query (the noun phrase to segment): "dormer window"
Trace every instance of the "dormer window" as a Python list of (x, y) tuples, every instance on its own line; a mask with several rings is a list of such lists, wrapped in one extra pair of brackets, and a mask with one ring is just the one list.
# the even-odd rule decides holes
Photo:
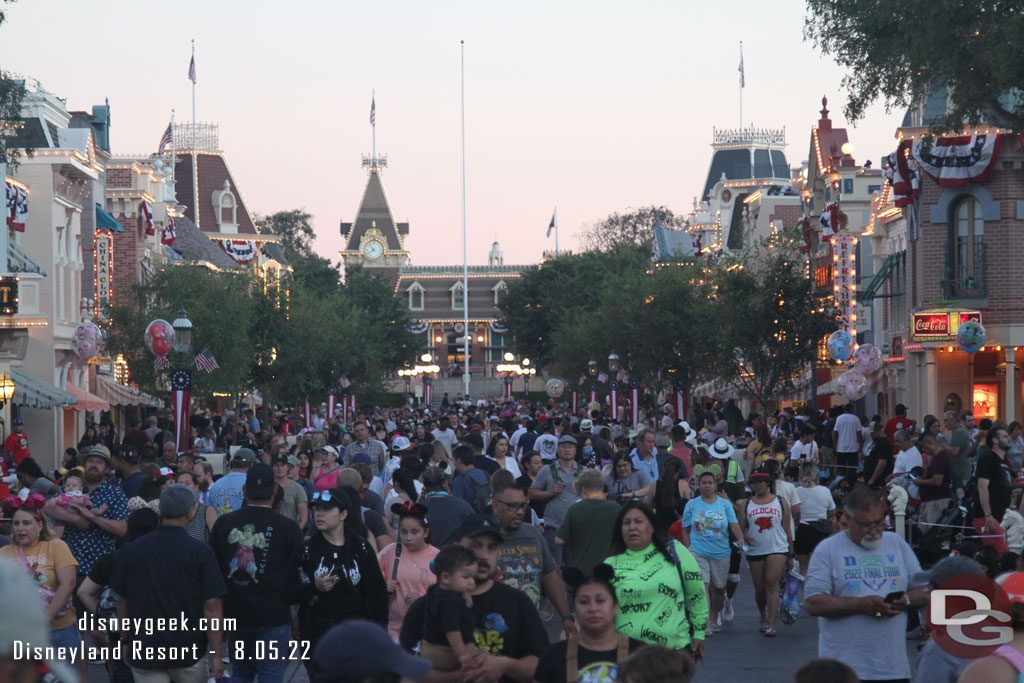
[(461, 281), (457, 281), (450, 289), (451, 294), (452, 308), (454, 310), (463, 310), (465, 301), (463, 284)]
[(225, 178), (222, 189), (212, 192), (212, 200), (218, 224), (218, 228), (220, 232), (229, 232), (233, 233), (237, 232), (237, 200), (230, 187), (229, 181)]
[(409, 309), (419, 311), (424, 309), (424, 299), (425, 289), (418, 281), (414, 281), (407, 289), (409, 300)]
[(495, 284), (492, 290), (494, 298), (494, 303), (496, 307), (500, 304), (500, 300), (507, 292), (507, 284), (503, 281), (505, 280), (501, 280)]

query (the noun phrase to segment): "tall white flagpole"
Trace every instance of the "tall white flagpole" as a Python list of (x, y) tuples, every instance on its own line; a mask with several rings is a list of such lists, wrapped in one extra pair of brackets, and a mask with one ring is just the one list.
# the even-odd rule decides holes
[(463, 309), (464, 319), (463, 340), (464, 362), (464, 398), (468, 400), (470, 379), (469, 368), (469, 345), (468, 308), (468, 299), (469, 295), (468, 286), (467, 235), (466, 202), (466, 169), (465, 124), (464, 67), (464, 41), (460, 40), (461, 102), (461, 131), (462, 153), (462, 211), (463, 233)]
[[(192, 86), (192, 148), (196, 149), (196, 84), (197, 78), (192, 78), (193, 85)], [(194, 66), (195, 44), (195, 40), (192, 39), (192, 63)]]
[(745, 86), (745, 76), (743, 58), (742, 41), (740, 41), (740, 65), (739, 69), (740, 73), (739, 104), (739, 115), (740, 129), (742, 132), (743, 126), (742, 106), (743, 102), (743, 89)]
[(372, 124), (372, 166), (377, 167), (376, 144), (375, 115), (375, 89), (373, 89), (371, 102), (373, 119)]
[(174, 197), (176, 198), (175, 186), (176, 164), (175, 117), (175, 109), (172, 108), (171, 130), (172, 134), (172, 139), (171, 143), (172, 151), (171, 173), (170, 174), (172, 191)]

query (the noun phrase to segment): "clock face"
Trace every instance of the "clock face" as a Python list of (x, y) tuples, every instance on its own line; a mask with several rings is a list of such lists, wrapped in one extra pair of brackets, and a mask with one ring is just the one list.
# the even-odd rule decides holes
[(370, 259), (378, 259), (383, 255), (384, 249), (384, 245), (380, 242), (376, 240), (370, 240), (363, 246), (363, 252), (366, 257)]

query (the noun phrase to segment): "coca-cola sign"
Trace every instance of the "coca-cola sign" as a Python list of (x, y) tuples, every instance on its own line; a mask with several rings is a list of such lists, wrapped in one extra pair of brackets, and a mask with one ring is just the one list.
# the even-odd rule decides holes
[(955, 340), (956, 330), (960, 324), (969, 321), (981, 322), (981, 313), (977, 311), (945, 311), (937, 312), (926, 312), (912, 314), (911, 337), (912, 342), (946, 342)]

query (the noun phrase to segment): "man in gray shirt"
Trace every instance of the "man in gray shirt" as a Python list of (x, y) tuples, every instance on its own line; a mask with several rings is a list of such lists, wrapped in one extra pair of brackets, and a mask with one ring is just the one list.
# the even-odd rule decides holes
[(556, 532), (570, 505), (579, 499), (573, 484), (583, 469), (576, 461), (577, 441), (575, 437), (565, 434), (559, 438), (556, 461), (544, 466), (539, 472), (529, 489), (529, 499), (536, 501), (547, 501), (544, 513), (544, 536), (557, 562), (561, 565), (562, 557), (562, 546), (555, 543)]

